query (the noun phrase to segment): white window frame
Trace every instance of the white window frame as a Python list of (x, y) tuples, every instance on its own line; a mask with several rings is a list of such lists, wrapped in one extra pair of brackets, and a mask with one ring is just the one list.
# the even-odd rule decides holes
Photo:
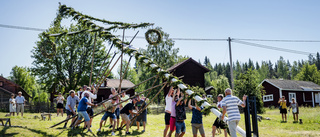
[(297, 103), (296, 94), (295, 92), (289, 92), (288, 94), (289, 102), (292, 102), (292, 97), (290, 96), (291, 94), (294, 95), (294, 98)]
[(273, 96), (273, 94), (268, 94), (270, 95), (264, 95), (263, 98), (263, 102), (265, 102), (274, 101)]

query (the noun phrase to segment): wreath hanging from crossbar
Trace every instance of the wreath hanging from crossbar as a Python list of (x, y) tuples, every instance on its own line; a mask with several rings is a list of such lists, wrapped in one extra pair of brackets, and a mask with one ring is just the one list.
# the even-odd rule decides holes
[[(162, 36), (159, 30), (154, 29), (150, 29), (145, 33), (145, 37), (147, 41), (150, 45), (156, 45), (160, 43), (162, 38)], [(157, 37), (156, 41), (152, 41), (150, 38), (150, 35), (153, 33), (157, 35)]]

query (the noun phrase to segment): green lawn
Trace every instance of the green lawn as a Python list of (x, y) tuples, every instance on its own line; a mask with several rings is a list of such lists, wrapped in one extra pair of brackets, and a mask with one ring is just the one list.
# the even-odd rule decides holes
[[(96, 130), (98, 129), (100, 118), (101, 120), (102, 115), (96, 117), (93, 121), (93, 128), (92, 126), (93, 133), (86, 133), (81, 130), (83, 129), (74, 129), (74, 130), (61, 128), (63, 125), (53, 128), (47, 128), (58, 122), (66, 118), (66, 116), (62, 117), (57, 117), (53, 114), (53, 121), (42, 121), (38, 119), (32, 119), (36, 115), (41, 116), (37, 113), (26, 113), (23, 118), (19, 116), (11, 117), (11, 121), (13, 126), (23, 126), (21, 127), (6, 127), (0, 126), (0, 136), (24, 136), (28, 137), (35, 136), (106, 136), (110, 136), (111, 132), (108, 127), (103, 127), (101, 132), (97, 133)], [(292, 114), (291, 113), (287, 123), (281, 123), (281, 117), (277, 109), (272, 110), (268, 109), (266, 113), (261, 116), (268, 117), (272, 120), (262, 120), (259, 124), (259, 132), (261, 137), (268, 136), (290, 137), (293, 136), (299, 137), (304, 136), (320, 136), (320, 108), (318, 107), (316, 108), (300, 108), (300, 113), (299, 118), (303, 119), (304, 124), (298, 124), (293, 122)], [(148, 115), (148, 122), (147, 127), (145, 133), (141, 133), (142, 128), (138, 132), (135, 125), (130, 130), (133, 134), (128, 136), (153, 137), (158, 137), (162, 136), (164, 127), (164, 113), (159, 115)], [(216, 117), (212, 114), (203, 118), (204, 125), (207, 136), (212, 136), (211, 132), (211, 128), (212, 124)], [(186, 137), (192, 137), (191, 124), (191, 113), (187, 114), (186, 127), (187, 125)], [(118, 135), (125, 136), (125, 130), (120, 131), (122, 132), (117, 131), (116, 133), (117, 137)], [(239, 125), (240, 127), (245, 128), (243, 114), (242, 116), (242, 120)], [(5, 113), (0, 113), (0, 117), (4, 117)], [(222, 136), (221, 134), (216, 136)]]

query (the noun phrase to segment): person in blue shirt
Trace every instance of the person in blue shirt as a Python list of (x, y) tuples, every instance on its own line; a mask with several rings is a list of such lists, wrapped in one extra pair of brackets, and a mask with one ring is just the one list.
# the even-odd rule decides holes
[(85, 93), (83, 98), (80, 101), (78, 107), (78, 119), (75, 125), (78, 125), (81, 121), (83, 117), (85, 120), (85, 125), (88, 125), (85, 127), (89, 130), (86, 132), (93, 132), (90, 129), (91, 125), (90, 124), (90, 118), (86, 110), (87, 110), (87, 105), (93, 106), (97, 106), (97, 104), (90, 103), (88, 100), (89, 96), (89, 94), (87, 93)]
[(188, 105), (189, 109), (193, 110), (192, 111), (192, 118), (191, 122), (193, 135), (194, 137), (198, 137), (197, 136), (198, 129), (202, 137), (205, 137), (205, 134), (203, 125), (202, 121), (203, 115), (202, 117), (203, 113), (200, 111), (204, 108), (202, 107), (197, 106), (197, 104), (195, 101), (195, 106), (192, 106), (191, 104), (191, 100), (189, 100)]

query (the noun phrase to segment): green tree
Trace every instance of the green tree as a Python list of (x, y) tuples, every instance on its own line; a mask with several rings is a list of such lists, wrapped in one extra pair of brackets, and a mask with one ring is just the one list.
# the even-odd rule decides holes
[(294, 79), (297, 80), (305, 81), (309, 81), (313, 82), (317, 84), (320, 84), (320, 73), (317, 68), (315, 64), (311, 65), (310, 66), (307, 62), (302, 68), (300, 72), (296, 75)]
[(286, 62), (281, 55), (280, 58), (277, 62), (277, 70), (279, 78), (288, 79), (289, 77), (289, 67), (288, 67)]
[(236, 95), (242, 98), (243, 95), (253, 96), (257, 96), (256, 97), (257, 103), (256, 101), (257, 108), (257, 112), (260, 113), (264, 113), (265, 111), (263, 105), (262, 95), (264, 94), (261, 87), (259, 85), (258, 78), (258, 74), (256, 70), (248, 69), (249, 70), (244, 73), (240, 74), (239, 78), (236, 80), (235, 81), (235, 90), (236, 90), (238, 94), (233, 94)]
[(36, 84), (37, 84), (35, 77), (31, 75), (31, 73), (28, 68), (24, 67), (14, 66), (11, 71), (10, 74), (9, 79), (11, 80), (23, 88), (30, 96), (34, 97), (37, 92)]
[(266, 61), (262, 61), (261, 66), (257, 71), (259, 75), (258, 78), (258, 82), (262, 82), (264, 79), (268, 78), (269, 72), (268, 63)]
[(224, 94), (225, 89), (230, 88), (230, 86), (228, 78), (223, 75), (219, 75), (217, 79), (216, 77), (216, 79), (211, 81), (211, 83), (213, 86), (215, 90), (214, 89), (213, 97), (215, 97), (219, 94)]
[(320, 55), (318, 51), (316, 57), (316, 62), (315, 63), (319, 71), (320, 69)]
[[(92, 54), (94, 54), (93, 72), (92, 81), (94, 81), (101, 66), (104, 70), (109, 62), (102, 66), (102, 62), (106, 56), (105, 47), (101, 38), (97, 37), (96, 42), (95, 50), (94, 50), (95, 33), (93, 32), (83, 31), (85, 32), (73, 35), (67, 35), (59, 37), (46, 37), (47, 33), (51, 34), (69, 31), (78, 31), (88, 29), (86, 26), (78, 25), (73, 25), (71, 24), (69, 28), (62, 28), (59, 21), (55, 21), (54, 23), (46, 32), (39, 34), (39, 41), (36, 42), (36, 45), (32, 51), (31, 57), (34, 59), (32, 68), (32, 72), (38, 76), (40, 83), (44, 84), (44, 89), (49, 92), (54, 92), (55, 90), (64, 91), (68, 91), (72, 89), (76, 89), (80, 85), (89, 84), (90, 71), (91, 71)], [(48, 58), (42, 54), (43, 49), (47, 49), (47, 52), (55, 53), (55, 56)], [(49, 50), (51, 46), (46, 43), (49, 40), (55, 42), (56, 46), (56, 51), (52, 50), (53, 49)]]

